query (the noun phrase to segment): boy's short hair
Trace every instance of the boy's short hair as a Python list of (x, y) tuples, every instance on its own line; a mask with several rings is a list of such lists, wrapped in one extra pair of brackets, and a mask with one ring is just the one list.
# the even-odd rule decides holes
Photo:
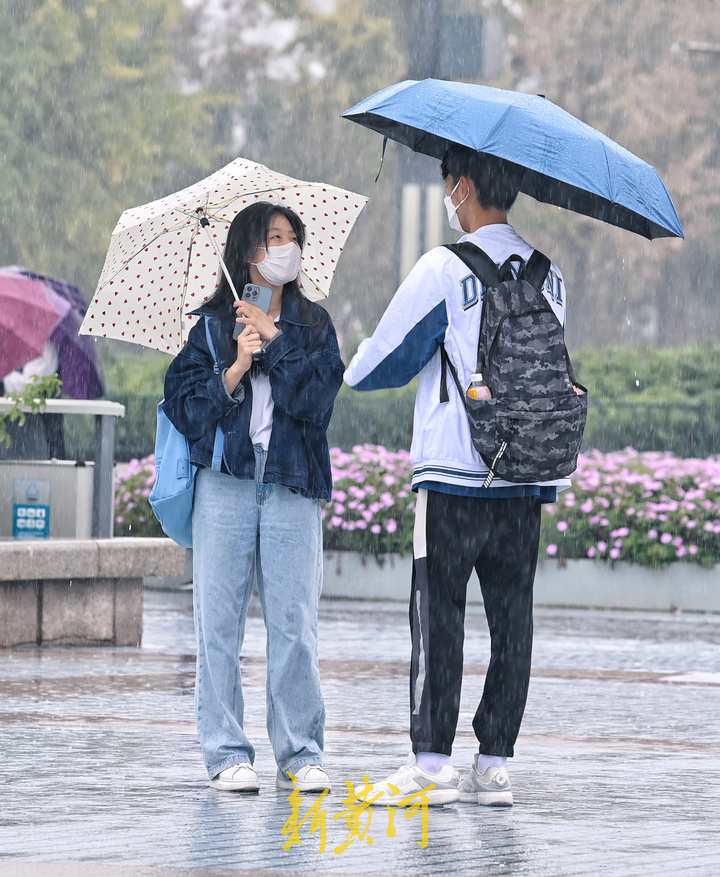
[(472, 180), (476, 190), (478, 202), (485, 209), (498, 208), (508, 213), (516, 200), (524, 168), (499, 158), (458, 145), (452, 145), (445, 153), (441, 162), (441, 173), (443, 180), (450, 176), (455, 182), (463, 175)]

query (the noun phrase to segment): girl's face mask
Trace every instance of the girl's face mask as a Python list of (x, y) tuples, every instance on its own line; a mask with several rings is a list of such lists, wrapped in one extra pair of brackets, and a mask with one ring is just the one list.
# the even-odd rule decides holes
[(301, 263), (301, 251), (298, 244), (291, 242), (283, 245), (258, 248), (265, 250), (265, 257), (262, 261), (250, 263), (256, 266), (263, 278), (272, 286), (279, 287), (294, 280), (298, 275)]

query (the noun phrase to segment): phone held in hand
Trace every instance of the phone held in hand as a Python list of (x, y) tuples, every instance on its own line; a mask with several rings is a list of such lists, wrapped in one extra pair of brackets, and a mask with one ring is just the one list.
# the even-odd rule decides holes
[[(241, 296), (241, 300), (246, 301), (262, 309), (266, 314), (269, 312), (272, 296), (272, 288), (249, 283), (245, 285)], [(233, 333), (233, 339), (236, 340), (245, 327), (245, 324), (236, 322)]]

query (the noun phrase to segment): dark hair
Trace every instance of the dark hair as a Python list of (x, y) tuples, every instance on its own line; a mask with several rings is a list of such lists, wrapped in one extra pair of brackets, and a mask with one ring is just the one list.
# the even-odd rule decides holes
[[(228, 272), (232, 278), (239, 296), (246, 283), (250, 282), (249, 265), (259, 247), (268, 245), (269, 228), (273, 217), (278, 214), (284, 216), (290, 223), (302, 250), (305, 240), (305, 228), (299, 216), (290, 208), (264, 201), (259, 201), (245, 208), (234, 217), (229, 228), (223, 256)], [(220, 268), (220, 279), (212, 300), (216, 302), (227, 297), (232, 298), (232, 292), (224, 272)], [(292, 285), (297, 287), (297, 281), (293, 281)]]
[(456, 182), (462, 176), (470, 177), (475, 187), (478, 201), (484, 209), (498, 208), (507, 213), (515, 203), (523, 173), (523, 168), (499, 158), (458, 145), (452, 145), (445, 153), (441, 162), (441, 173), (443, 180), (449, 176)]

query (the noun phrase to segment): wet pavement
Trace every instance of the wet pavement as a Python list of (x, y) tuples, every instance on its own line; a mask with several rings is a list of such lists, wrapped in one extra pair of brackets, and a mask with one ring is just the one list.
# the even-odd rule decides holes
[[(202, 763), (193, 720), (194, 642), (190, 593), (150, 591), (145, 596), (145, 633), (142, 648), (0, 649), (0, 876), (5, 877), (208, 877), (242, 871), (249, 874), (435, 875), (445, 873), (495, 875), (653, 875), (720, 875), (720, 616), (539, 610), (536, 615), (535, 667), (524, 724), (510, 768), (516, 804), (511, 810), (457, 804), (429, 810), (425, 847), (421, 814), (393, 813), (394, 836), (388, 836), (389, 812), (376, 809), (346, 849), (345, 780), (382, 777), (403, 762), (408, 752), (407, 723), (409, 639), (406, 608), (400, 604), (322, 601), (320, 627), (321, 665), (327, 708), (325, 765), (336, 786), (317, 809), (324, 816), (325, 848), (320, 852), (323, 826), (311, 833), (311, 816), (298, 828), (299, 843), (284, 849), (290, 836), (282, 831), (292, 813), (286, 794), (274, 789), (275, 767), (264, 724), (264, 629), (254, 603), (242, 660), (246, 689), (246, 726), (256, 746), (261, 794), (246, 796), (210, 790)], [(488, 658), (488, 636), (481, 608), (468, 610), (465, 682), (453, 762), (461, 769), (469, 768), (475, 748), (471, 722)], [(300, 821), (316, 799), (306, 794), (300, 808)]]

